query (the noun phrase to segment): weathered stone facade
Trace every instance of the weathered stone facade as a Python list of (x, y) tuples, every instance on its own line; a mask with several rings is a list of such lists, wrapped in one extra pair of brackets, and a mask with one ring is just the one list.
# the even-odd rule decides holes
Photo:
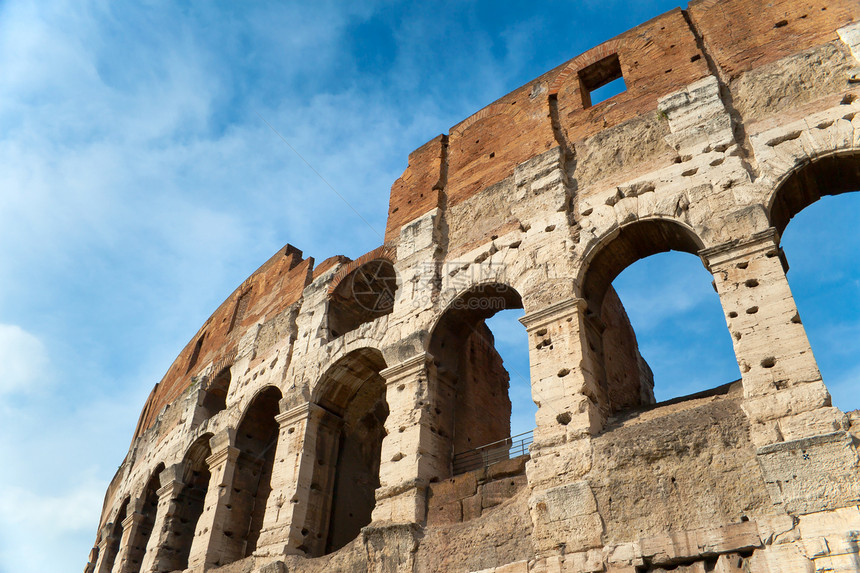
[[(789, 288), (780, 236), (791, 217), (820, 197), (860, 189), (860, 5), (854, 0), (698, 0), (644, 24), (569, 61), (485, 108), (410, 154), (408, 169), (393, 185), (384, 246), (354, 261), (336, 256), (317, 265), (289, 245), (254, 273), (206, 322), (149, 396), (126, 458), (108, 489), (88, 572), (491, 571), (495, 573), (633, 571), (860, 571), (860, 478), (855, 420), (832, 406)], [(653, 406), (653, 380), (611, 282), (623, 269), (642, 258), (671, 249), (697, 254), (712, 273), (743, 379), (689, 399)], [(509, 436), (508, 380), (483, 320), (503, 308), (525, 308), (536, 425), (529, 456), (455, 473), (453, 454)], [(590, 91), (621, 74), (627, 91), (591, 106)]]

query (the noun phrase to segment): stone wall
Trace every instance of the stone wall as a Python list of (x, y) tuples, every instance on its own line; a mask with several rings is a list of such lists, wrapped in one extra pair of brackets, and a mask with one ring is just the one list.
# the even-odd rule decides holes
[[(856, 415), (833, 408), (789, 287), (780, 235), (793, 216), (822, 196), (860, 190), (860, 7), (855, 0), (803, 1), (698, 0), (645, 23), (561, 65), (466, 119), (412, 153), (406, 171), (392, 186), (385, 244), (354, 261), (334, 256), (317, 265), (289, 245), (254, 273), (208, 319), (147, 398), (128, 453), (107, 492), (88, 572), (473, 571), (504, 573), (712, 571), (860, 571), (860, 489)], [(668, 249), (696, 253), (712, 276), (743, 379), (698, 395), (655, 406), (652, 377), (611, 281), (630, 264)], [(454, 453), (505, 437), (510, 430), (508, 380), (484, 321), (502, 308), (524, 308), (536, 426), (528, 457), (464, 473), (455, 472)], [(620, 75), (627, 91), (592, 106), (590, 90)]]

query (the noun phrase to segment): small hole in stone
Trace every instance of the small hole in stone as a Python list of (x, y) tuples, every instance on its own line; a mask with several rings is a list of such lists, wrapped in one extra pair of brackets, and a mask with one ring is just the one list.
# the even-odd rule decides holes
[(561, 414), (559, 414), (556, 418), (557, 422), (560, 424), (565, 426), (570, 423), (570, 422), (572, 418), (571, 414), (569, 412), (565, 412)]
[(739, 269), (744, 269), (748, 268), (749, 264), (748, 262), (741, 262), (736, 265), (736, 267)]
[(555, 225), (550, 225), (545, 228), (546, 233), (547, 232), (550, 232), (554, 230), (555, 229)]
[(489, 155), (490, 158), (494, 158), (495, 157), (495, 153), (493, 152), (492, 151)]
[(691, 62), (695, 62), (701, 59), (701, 55), (697, 54), (693, 56), (692, 56), (690, 60)]
[(295, 432), (295, 428), (289, 428), (288, 430), (288, 434), (293, 434)]
[(843, 97), (843, 98), (840, 103), (843, 105), (849, 105), (854, 102), (857, 96), (853, 94), (848, 94)]
[(738, 316), (737, 312), (732, 311), (727, 315), (731, 318), (736, 318)]
[(546, 335), (547, 333), (547, 329), (545, 328), (543, 328), (536, 331), (536, 336), (541, 337)]
[(567, 376), (570, 372), (570, 370), (566, 368), (564, 368), (560, 370), (557, 375), (558, 375), (559, 378)]
[(776, 361), (777, 360), (773, 357), (767, 357), (761, 361), (761, 366), (765, 368), (771, 368), (775, 365)]
[(798, 312), (792, 317), (791, 322), (791, 323), (798, 324), (802, 324), (801, 319)]
[(788, 21), (786, 20), (781, 20), (774, 24), (774, 28), (780, 28), (788, 25)]
[(758, 308), (757, 306), (753, 306), (747, 309), (746, 308), (746, 313), (749, 314), (753, 314), (757, 313), (759, 309)]
[(760, 284), (759, 283), (756, 279), (747, 279), (744, 284), (748, 287), (751, 288), (756, 287)]
[(403, 384), (399, 384), (397, 388), (398, 391), (403, 391), (405, 389), (405, 385)]

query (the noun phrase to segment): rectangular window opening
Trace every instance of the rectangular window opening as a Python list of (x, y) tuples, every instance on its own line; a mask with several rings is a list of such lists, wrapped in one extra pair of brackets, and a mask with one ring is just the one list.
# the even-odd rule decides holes
[(619, 59), (617, 54), (613, 54), (598, 61), (579, 71), (579, 76), (584, 108), (591, 107), (627, 90), (622, 73)]

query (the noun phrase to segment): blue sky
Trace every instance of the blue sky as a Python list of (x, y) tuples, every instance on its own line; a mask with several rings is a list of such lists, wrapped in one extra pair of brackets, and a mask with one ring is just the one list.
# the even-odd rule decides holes
[[(145, 397), (198, 327), (244, 278), (288, 241), (319, 261), (333, 254), (357, 256), (381, 244), (390, 185), (403, 172), (409, 152), (505, 93), (608, 38), (676, 6), (677, 2), (425, 2), (412, 5), (385, 2), (245, 3), (62, 1), (7, 1), (0, 3), (0, 270), (0, 496), (0, 573), (80, 571), (93, 542), (105, 488), (124, 456)], [(634, 265), (615, 282), (639, 332), (643, 350), (656, 372), (658, 393), (683, 394), (736, 376), (724, 324), (707, 275), (678, 258), (678, 275), (660, 284), (649, 267), (659, 256)], [(826, 380), (844, 390), (839, 406), (847, 407), (858, 371), (858, 197), (844, 196), (837, 205), (790, 223), (786, 236), (792, 283)], [(527, 373), (523, 360), (504, 347), (524, 347), (522, 327), (510, 320), (494, 327), (510, 367)], [(366, 226), (260, 119), (270, 122), (370, 224)], [(518, 405), (528, 393), (515, 385), (511, 393)], [(673, 349), (693, 343), (683, 360)], [(832, 270), (820, 270), (825, 255), (832, 260)]]

